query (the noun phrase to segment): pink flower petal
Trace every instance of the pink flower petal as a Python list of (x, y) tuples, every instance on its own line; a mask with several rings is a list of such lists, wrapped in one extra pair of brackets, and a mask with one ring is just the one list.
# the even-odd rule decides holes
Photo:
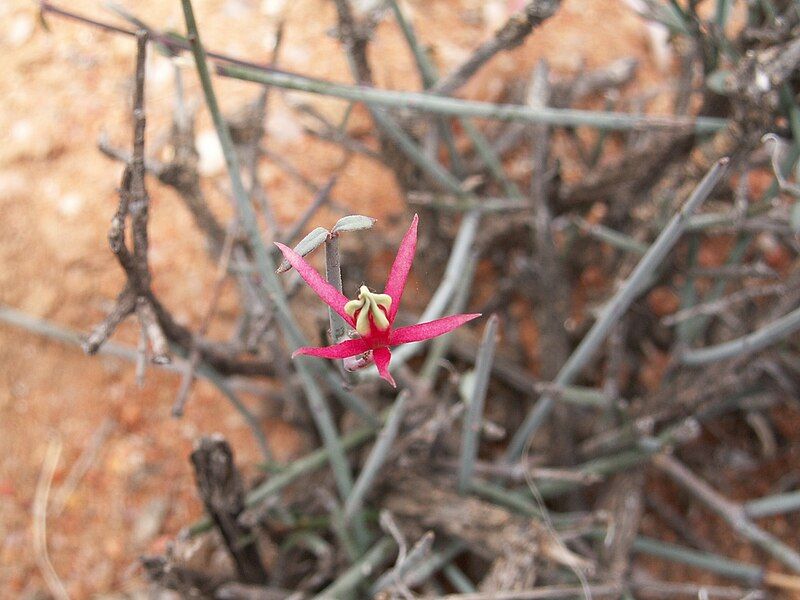
[(410, 326), (396, 329), (391, 332), (389, 339), (390, 345), (395, 345), (425, 340), (436, 337), (449, 332), (469, 321), (481, 316), (481, 314), (460, 314), (449, 316), (431, 321)]
[(373, 356), (375, 364), (381, 377), (394, 387), (396, 387), (395, 381), (388, 370), (389, 363), (391, 359), (391, 353), (389, 349), (385, 347), (380, 347), (373, 350)]
[(389, 310), (388, 317), (390, 323), (394, 321), (414, 258), (416, 248), (417, 234), (418, 216), (415, 214), (411, 224), (401, 243), (387, 279), (384, 293), (388, 294), (393, 299)]
[(275, 242), (276, 246), (280, 249), (286, 259), (298, 272), (306, 282), (322, 300), (342, 317), (351, 326), (355, 327), (353, 318), (344, 311), (344, 305), (349, 301), (344, 295), (323, 279), (321, 275), (298, 254), (292, 249), (278, 242)]
[(370, 349), (370, 345), (368, 341), (360, 337), (359, 339), (347, 340), (331, 346), (323, 347), (302, 347), (298, 349), (292, 354), (292, 359), (299, 355), (305, 355), (333, 359), (341, 359), (351, 357), (365, 352)]

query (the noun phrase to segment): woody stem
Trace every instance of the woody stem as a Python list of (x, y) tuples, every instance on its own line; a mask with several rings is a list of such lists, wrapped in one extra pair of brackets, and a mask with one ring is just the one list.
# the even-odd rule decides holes
[[(332, 234), (326, 239), (325, 246), (326, 270), (326, 279), (334, 288), (341, 292), (343, 288), (341, 270), (338, 235)], [(329, 308), (330, 333), (333, 345), (339, 342), (345, 337), (347, 325), (342, 317), (333, 309)]]

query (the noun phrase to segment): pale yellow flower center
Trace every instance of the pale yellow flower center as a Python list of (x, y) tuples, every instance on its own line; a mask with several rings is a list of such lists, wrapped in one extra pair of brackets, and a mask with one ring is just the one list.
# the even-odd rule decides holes
[(390, 296), (386, 294), (379, 294), (371, 292), (365, 285), (361, 285), (357, 299), (346, 302), (344, 309), (347, 314), (356, 319), (356, 330), (360, 335), (365, 336), (370, 333), (369, 315), (372, 315), (374, 324), (380, 331), (384, 331), (388, 329), (390, 325), (386, 313), (382, 308), (388, 311), (391, 305), (392, 300)]

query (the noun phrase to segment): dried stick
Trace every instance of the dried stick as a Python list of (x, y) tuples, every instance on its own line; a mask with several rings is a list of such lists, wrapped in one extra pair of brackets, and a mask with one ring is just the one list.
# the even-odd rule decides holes
[(481, 197), (476, 200), (460, 198), (452, 195), (414, 190), (407, 194), (406, 199), (409, 204), (437, 210), (460, 213), (472, 210), (477, 210), (483, 213), (493, 213), (511, 211), (530, 211), (532, 207), (518, 199), (499, 197)]
[(601, 224), (590, 223), (578, 215), (571, 219), (580, 229), (582, 232), (610, 245), (625, 251), (641, 255), (645, 254), (648, 248), (646, 245), (625, 234), (619, 232)]
[(220, 435), (200, 438), (191, 455), (191, 460), (194, 467), (197, 484), (206, 509), (222, 535), (228, 550), (235, 563), (238, 575), (242, 582), (250, 584), (267, 584), (267, 573), (263, 565), (255, 540), (251, 538), (250, 528), (240, 523), (238, 518), (244, 509), (244, 492), (241, 477), (233, 461), (233, 453), (227, 441)]
[(96, 461), (102, 447), (118, 423), (110, 417), (106, 417), (92, 435), (79, 457), (73, 464), (63, 482), (54, 495), (52, 505), (53, 517), (58, 518), (82, 479), (88, 472)]
[(713, 546), (705, 537), (697, 534), (685, 518), (668, 502), (653, 494), (649, 494), (644, 498), (648, 509), (652, 511), (674, 531), (689, 544), (699, 550), (706, 552), (711, 552), (714, 550)]
[[(424, 89), (428, 90), (435, 84), (438, 78), (438, 73), (436, 68), (429, 59), (426, 51), (419, 43), (412, 25), (404, 15), (397, 0), (390, 0), (388, 3), (394, 14), (408, 46), (412, 53)], [(465, 166), (457, 148), (451, 127), (443, 117), (435, 118), (436, 130), (445, 143), (453, 170), (459, 178), (463, 178), (465, 174)]]
[(465, 62), (443, 78), (431, 88), (431, 92), (437, 94), (445, 96), (450, 95), (465, 84), (478, 70), (492, 58), (499, 53), (519, 46), (531, 32), (554, 14), (560, 5), (561, 0), (530, 0), (522, 10), (512, 15), (508, 20), (495, 34), (493, 38), (481, 45)]
[(460, 593), (475, 593), (477, 590), (472, 582), (462, 570), (455, 563), (450, 563), (443, 568), (443, 574), (451, 585)]
[[(763, 567), (727, 558), (716, 554), (689, 549), (679, 545), (639, 535), (632, 544), (634, 552), (641, 553), (679, 563), (686, 564), (720, 575), (733, 578), (754, 586), (761, 586), (765, 578), (765, 573)], [(603, 530), (590, 534), (594, 539), (604, 540), (608, 532)]]
[[(54, 324), (48, 321), (36, 318), (11, 308), (0, 305), (0, 321), (67, 344), (82, 346), (83, 342), (82, 336), (77, 332)], [(110, 341), (98, 348), (97, 354), (117, 357), (132, 362), (136, 362), (138, 358), (138, 349), (127, 346)], [(185, 364), (179, 359), (168, 364), (156, 365), (164, 370), (181, 374), (185, 369)]]
[[(253, 81), (260, 83), (315, 93), (331, 93), (327, 90), (336, 90), (335, 95), (346, 98), (353, 94), (352, 100), (363, 100), (378, 104), (387, 102), (396, 107), (406, 107), (405, 94), (411, 94), (412, 102), (422, 102), (417, 108), (445, 114), (491, 118), (502, 120), (544, 121), (569, 126), (589, 125), (607, 129), (635, 129), (639, 128), (696, 129), (698, 133), (716, 131), (727, 126), (727, 120), (707, 117), (679, 119), (641, 115), (629, 115), (596, 111), (556, 110), (552, 109), (535, 116), (521, 107), (466, 101), (423, 94), (400, 92), (399, 98), (390, 92), (352, 86), (342, 86), (284, 71), (270, 71), (268, 66), (210, 51), (207, 56), (232, 66), (218, 65), (221, 74)], [(39, 0), (42, 11), (73, 19), (110, 32), (133, 36), (137, 32), (82, 16), (60, 8), (44, 0)], [(150, 30), (153, 39), (174, 50), (190, 50), (190, 43)], [(366, 98), (361, 94), (377, 92), (377, 97)], [(236, 70), (236, 66), (246, 70)]]
[[(338, 22), (338, 35), (346, 50), (346, 54), (352, 75), (358, 86), (373, 87), (373, 77), (367, 54), (370, 30), (371, 28), (362, 23), (356, 23), (351, 8), (350, 0), (333, 0), (337, 10)], [(407, 157), (402, 156), (406, 152), (398, 152), (397, 146), (392, 143), (392, 135), (387, 132), (385, 122), (390, 119), (387, 115), (379, 116), (371, 105), (367, 104), (367, 108), (377, 126), (377, 135), (382, 153), (393, 171), (398, 182), (402, 188), (406, 188), (409, 182)]]
[[(339, 292), (343, 292), (343, 286), (341, 270), (341, 261), (339, 249), (339, 238), (338, 234), (334, 232), (329, 234), (325, 241), (326, 280)], [(342, 317), (335, 311), (332, 308), (328, 307), (331, 343), (335, 344), (339, 343), (345, 336), (348, 328), (346, 323)]]
[(33, 546), (37, 564), (51, 594), (58, 600), (69, 600), (69, 596), (64, 585), (54, 568), (49, 557), (47, 547), (47, 513), (49, 493), (62, 448), (61, 438), (53, 437), (49, 442), (41, 472), (38, 480), (34, 497), (32, 512)]
[(678, 598), (702, 598), (710, 600), (764, 600), (769, 597), (764, 591), (752, 589), (748, 590), (729, 586), (714, 586), (705, 584), (668, 582), (654, 581), (646, 577), (640, 579), (627, 582), (628, 587), (637, 592), (637, 597), (661, 599)]
[[(197, 333), (198, 338), (205, 336), (215, 313), (227, 274), (233, 248), (236, 228), (233, 221), (228, 228), (218, 262), (215, 280), (207, 309)], [(197, 367), (200, 360), (200, 353), (196, 343), (193, 343), (189, 352), (188, 363), (178, 392), (172, 408), (172, 416), (181, 417), (193, 383)]]
[(411, 572), (406, 574), (404, 581), (408, 587), (415, 587), (427, 580), (434, 574), (448, 564), (466, 549), (466, 544), (459, 540), (451, 540), (442, 550), (434, 550), (424, 562), (413, 568)]
[[(302, 476), (321, 468), (332, 459), (328, 448), (322, 448), (312, 452), (288, 465), (278, 473), (271, 476), (268, 480), (249, 491), (245, 499), (246, 506), (250, 508), (257, 506), (279, 492)], [(344, 450), (348, 451), (359, 447), (377, 434), (377, 428), (369, 426), (364, 426), (342, 437), (341, 443)], [(202, 519), (188, 528), (189, 534), (195, 534), (207, 530), (211, 523), (206, 519)]]
[(81, 345), (84, 351), (88, 354), (94, 354), (99, 351), (113, 333), (118, 325), (135, 309), (135, 296), (127, 285), (123, 291), (119, 294), (110, 313), (101, 323), (94, 327), (91, 333), (82, 340)]
[[(586, 364), (590, 361), (610, 330), (626, 311), (635, 298), (642, 292), (643, 284), (650, 280), (652, 274), (678, 240), (682, 233), (689, 217), (708, 196), (724, 174), (728, 163), (727, 159), (721, 159), (707, 174), (699, 184), (681, 209), (663, 230), (614, 297), (606, 304), (601, 315), (561, 369), (553, 382), (559, 385), (571, 384)], [(512, 462), (519, 459), (529, 437), (536, 431), (553, 407), (553, 398), (545, 395), (528, 414), (525, 420), (514, 436), (505, 454), (505, 461)]]

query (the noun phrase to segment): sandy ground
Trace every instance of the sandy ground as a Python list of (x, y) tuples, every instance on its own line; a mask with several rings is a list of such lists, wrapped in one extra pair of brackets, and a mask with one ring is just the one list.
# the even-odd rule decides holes
[[(187, 457), (197, 436), (219, 430), (230, 439), (248, 476), (259, 453), (241, 419), (210, 385), (198, 383), (184, 419), (169, 417), (179, 377), (151, 369), (142, 388), (135, 384), (133, 365), (115, 358), (86, 356), (79, 350), (0, 323), (0, 596), (34, 598), (47, 593), (33, 539), (33, 499), (48, 445), (61, 445), (50, 497), (47, 537), (50, 560), (72, 598), (140, 589), (145, 585), (136, 558), (143, 553), (162, 550), (167, 539), (201, 513)], [(0, 303), (84, 333), (105, 316), (124, 279), (105, 241), (121, 167), (98, 154), (95, 143), (102, 132), (118, 146), (128, 144), (133, 41), (50, 16), (48, 33), (39, 24), (31, 2), (13, 0), (0, 6)], [(567, 0), (558, 15), (519, 49), (498, 59), (464, 91), (469, 97), (496, 98), (509, 78), (526, 74), (538, 58), (547, 56), (556, 72), (573, 73), (583, 61), (593, 67), (621, 57), (636, 56), (643, 62), (637, 85), (645, 86), (661, 76), (651, 57), (644, 26), (620, 1)], [(282, 65), (296, 71), (342, 81), (350, 81), (339, 44), (329, 34), (335, 19), (330, 1), (215, 0), (195, 3), (207, 47), (256, 60), (267, 60), (278, 18), (287, 20)], [(182, 322), (196, 328), (205, 309), (214, 269), (176, 194), (151, 181), (151, 262), (158, 293)], [(493, 31), (506, 10), (506, 2), (450, 1), (422, 2), (414, 0), (405, 4), (444, 72)], [(315, 182), (323, 183), (341, 161), (340, 150), (305, 137), (292, 113), (280, 99), (270, 108), (269, 143)], [(334, 198), (355, 211), (381, 217), (402, 211), (391, 174), (363, 159), (354, 159), (344, 172)], [(392, 23), (379, 26), (372, 48), (378, 82), (389, 89), (416, 89), (419, 83), (399, 32)], [(148, 66), (148, 139), (152, 150), (167, 131), (172, 99), (172, 67), (165, 58), (151, 56)], [(309, 192), (265, 161), (261, 173), (280, 221), (289, 222), (309, 202)], [(246, 398), (262, 419), (275, 455), (285, 460), (305, 450), (305, 436), (270, 416), (268, 393), (265, 399)], [(152, 24), (183, 31), (180, 2), (125, 1), (121, 3)], [(217, 89), (225, 107), (231, 110), (256, 95), (254, 86), (221, 80)], [(225, 337), (233, 321), (236, 297), (227, 289), (212, 334)], [(73, 10), (110, 20), (115, 18), (96, 1), (65, 2)], [(222, 166), (211, 148), (204, 167), (223, 187)], [(219, 215), (229, 215), (227, 202), (209, 179), (208, 192)], [(116, 341), (135, 346), (136, 330), (129, 322), (114, 336)], [(207, 115), (202, 114), (197, 134), (202, 146), (213, 138)], [(186, 69), (189, 96), (199, 98), (198, 84)], [(341, 103), (317, 101), (330, 115), (342, 110)], [(74, 482), (75, 464), (87, 466), (84, 476)], [(369, 127), (362, 113), (351, 127)]]

